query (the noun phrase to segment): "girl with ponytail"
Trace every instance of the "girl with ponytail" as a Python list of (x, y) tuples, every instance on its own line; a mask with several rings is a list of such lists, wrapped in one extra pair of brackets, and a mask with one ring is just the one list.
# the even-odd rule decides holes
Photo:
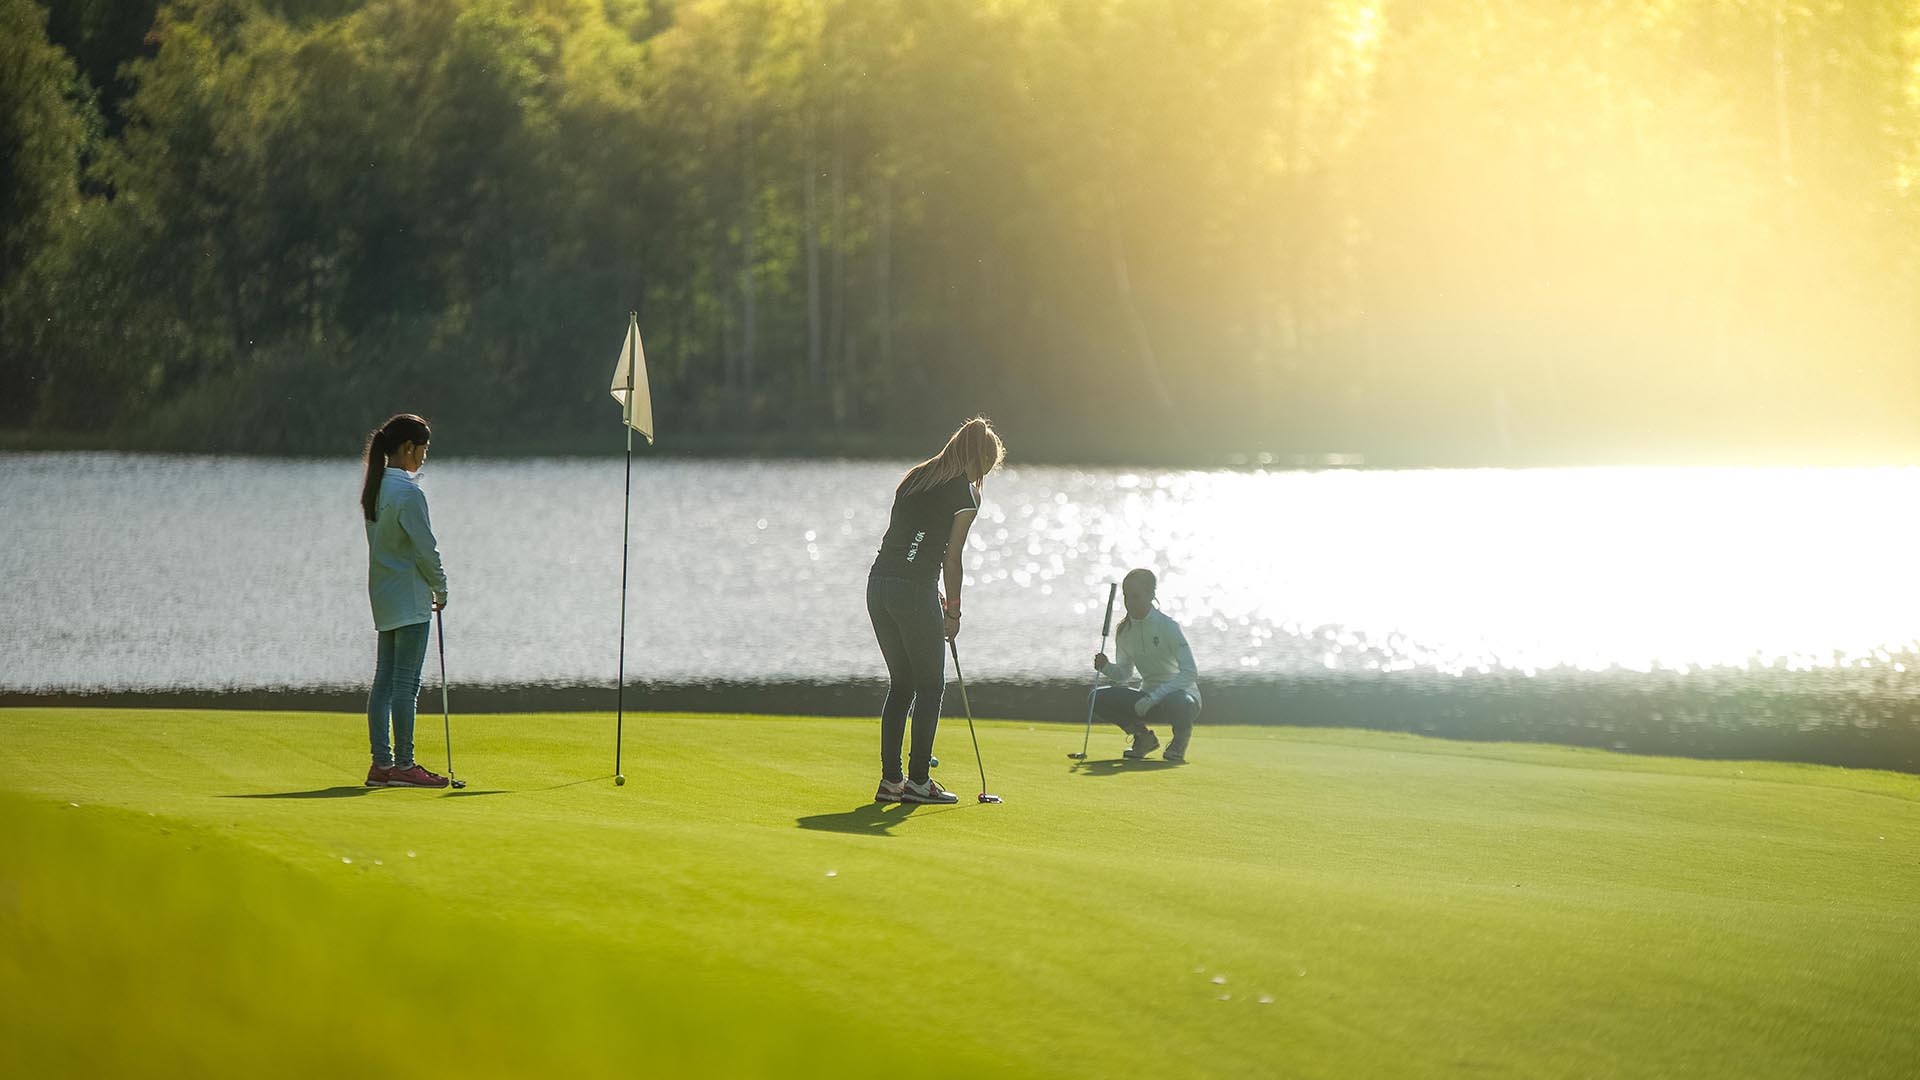
[[(891, 679), (882, 711), (881, 738), (882, 778), (875, 797), (877, 802), (952, 803), (958, 798), (931, 779), (929, 772), (944, 683), (945, 640), (957, 637), (961, 618), (962, 554), (966, 537), (980, 505), (979, 485), (1004, 459), (1003, 443), (985, 418), (973, 418), (956, 430), (940, 453), (912, 467), (897, 485), (888, 528), (869, 574), (867, 609)], [(909, 710), (912, 714), (911, 751), (903, 774), (901, 754)], [(944, 598), (938, 583), (944, 577)]]
[[(1126, 759), (1142, 759), (1161, 744), (1149, 724), (1163, 723), (1172, 728), (1173, 740), (1161, 755), (1167, 762), (1182, 763), (1202, 703), (1194, 657), (1180, 625), (1156, 607), (1157, 578), (1151, 570), (1137, 567), (1124, 576), (1121, 586), (1127, 613), (1115, 632), (1117, 660), (1110, 661), (1104, 651), (1095, 655), (1094, 670), (1109, 683), (1095, 691), (1092, 710), (1132, 736), (1131, 746), (1122, 753)], [(1142, 684), (1137, 690), (1126, 685), (1137, 670)]]
[(360, 501), (369, 548), (368, 592), (378, 641), (375, 676), (367, 707), (372, 760), (366, 786), (447, 787), (448, 779), (430, 772), (413, 760), (413, 730), (431, 619), (447, 602), (447, 579), (429, 520), (427, 502), (417, 476), (427, 456), (431, 433), (425, 420), (414, 414), (397, 414), (369, 435), (365, 453), (365, 474)]

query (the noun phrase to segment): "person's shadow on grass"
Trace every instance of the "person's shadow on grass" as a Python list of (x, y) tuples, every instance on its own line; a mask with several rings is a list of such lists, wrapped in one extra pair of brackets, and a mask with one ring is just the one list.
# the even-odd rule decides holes
[(795, 821), (798, 827), (811, 830), (873, 835), (888, 835), (894, 827), (903, 822), (921, 808), (921, 804), (905, 803), (868, 803), (847, 812), (800, 817)]
[[(236, 794), (221, 796), (225, 798), (258, 799), (316, 799), (357, 797), (388, 789), (361, 786), (341, 786), (305, 791)], [(449, 790), (442, 793), (442, 797), (471, 797), (512, 793), (506, 789), (486, 789), (482, 790)]]
[(365, 795), (381, 789), (368, 787), (363, 785), (341, 786), (305, 791), (227, 795), (224, 798), (279, 799), (347, 798)]
[(1091, 776), (1106, 776), (1157, 771), (1179, 768), (1182, 763), (1155, 759), (1135, 760), (1119, 759), (1091, 760), (1077, 763), (1071, 768), (1074, 773)]

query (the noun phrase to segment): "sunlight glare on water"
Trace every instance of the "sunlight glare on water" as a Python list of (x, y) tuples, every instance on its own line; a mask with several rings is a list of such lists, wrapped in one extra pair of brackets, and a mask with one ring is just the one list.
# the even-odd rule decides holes
[(1241, 668), (1376, 670), (1669, 670), (1754, 664), (1801, 668), (1879, 662), (1913, 646), (1919, 588), (1899, 568), (1898, 550), (1918, 524), (1914, 470), (1572, 469), (1254, 474), (1082, 475), (1073, 505), (1108, 508), (1102, 516), (1075, 515), (1075, 543), (1091, 558), (1161, 567), (1168, 611), (1234, 645)]
[[(1442, 471), (1194, 472), (1013, 466), (987, 480), (984, 507), (968, 541), (963, 649), (969, 674), (984, 680), (1082, 679), (1098, 640), (1105, 585), (1136, 565), (1159, 572), (1164, 610), (1182, 622), (1206, 680), (1565, 671), (1819, 671), (1877, 679), (1913, 666), (1920, 589), (1902, 557), (1920, 522), (1920, 469), (1603, 469)], [(372, 652), (354, 462), (0, 454), (0, 688), (352, 686), (365, 679)], [(628, 669), (636, 679), (662, 682), (872, 679), (883, 673), (864, 607), (864, 576), (884, 527), (900, 463), (641, 460), (635, 470)], [(423, 475), (454, 586), (447, 621), (449, 664), (460, 683), (602, 683), (613, 679), (619, 618), (621, 461), (436, 459)]]

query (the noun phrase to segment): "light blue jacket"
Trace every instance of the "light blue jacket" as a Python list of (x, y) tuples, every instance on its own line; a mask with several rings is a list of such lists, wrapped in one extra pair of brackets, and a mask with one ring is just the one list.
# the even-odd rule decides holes
[(376, 501), (375, 521), (366, 524), (369, 551), (368, 592), (376, 630), (383, 631), (430, 621), (435, 594), (445, 599), (448, 581), (429, 521), (427, 501), (415, 475), (398, 468), (386, 467)]
[(1126, 620), (1115, 636), (1115, 660), (1100, 672), (1113, 685), (1125, 684), (1137, 668), (1141, 676), (1143, 692), (1149, 708), (1175, 693), (1186, 693), (1197, 705), (1201, 703), (1195, 660), (1179, 624), (1155, 607), (1143, 619)]

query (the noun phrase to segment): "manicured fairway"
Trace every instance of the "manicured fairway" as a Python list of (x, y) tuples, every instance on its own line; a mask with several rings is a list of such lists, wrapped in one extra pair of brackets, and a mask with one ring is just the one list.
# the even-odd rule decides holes
[[(964, 721), (942, 726), (940, 778), (968, 798), (953, 808), (874, 807), (873, 720), (630, 716), (624, 789), (611, 784), (611, 718), (594, 715), (456, 717), (462, 793), (362, 789), (364, 720), (350, 715), (166, 711), (0, 710), (0, 1069), (0, 1075), (559, 1075), (1108, 1076), (1909, 1077), (1920, 1071), (1920, 777), (1797, 766), (1633, 758), (1576, 750), (1299, 729), (1201, 728), (1187, 767), (1068, 763), (1078, 728), (988, 722), (979, 729), (998, 806), (981, 806)], [(441, 763), (438, 716), (422, 719), (420, 759)], [(1096, 734), (1095, 757), (1117, 757), (1119, 735)]]

